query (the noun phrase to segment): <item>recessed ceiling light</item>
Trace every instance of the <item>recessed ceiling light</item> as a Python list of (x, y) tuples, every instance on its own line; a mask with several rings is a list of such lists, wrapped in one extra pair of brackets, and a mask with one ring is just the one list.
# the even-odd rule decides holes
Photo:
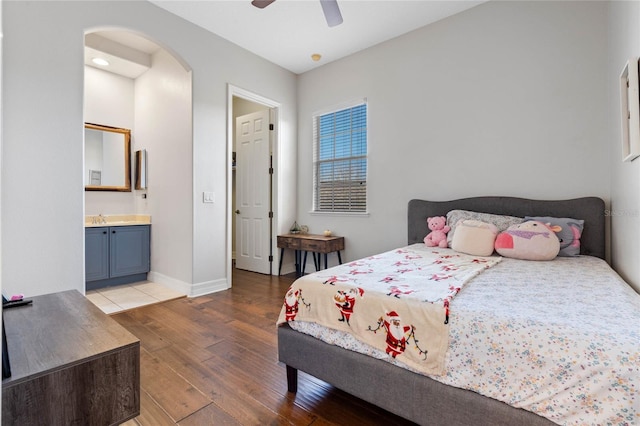
[(321, 55), (317, 53), (315, 53), (311, 55), (311, 59), (316, 62), (320, 60), (321, 59)]
[(95, 64), (102, 66), (108, 66), (109, 64), (110, 63), (106, 60), (102, 58), (93, 58), (92, 61)]

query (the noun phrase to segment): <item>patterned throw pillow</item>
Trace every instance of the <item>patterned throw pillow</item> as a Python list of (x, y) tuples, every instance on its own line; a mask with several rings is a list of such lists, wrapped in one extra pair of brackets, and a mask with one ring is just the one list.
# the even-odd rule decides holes
[(541, 217), (531, 217), (527, 216), (524, 220), (533, 220), (540, 221), (544, 223), (548, 223), (553, 226), (560, 226), (562, 230), (556, 233), (557, 236), (560, 241), (560, 249), (558, 256), (570, 257), (580, 255), (580, 240), (584, 225), (584, 220), (569, 218)]
[(447, 225), (451, 228), (447, 236), (448, 245), (451, 247), (451, 243), (454, 235), (457, 223), (462, 220), (475, 220), (495, 225), (500, 233), (505, 230), (510, 226), (524, 222), (523, 218), (504, 215), (500, 215), (462, 210), (452, 210), (447, 213)]

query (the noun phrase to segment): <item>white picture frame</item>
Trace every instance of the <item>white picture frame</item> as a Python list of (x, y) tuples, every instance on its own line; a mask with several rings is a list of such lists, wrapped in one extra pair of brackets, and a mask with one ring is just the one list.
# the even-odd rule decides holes
[(628, 60), (620, 75), (621, 118), (622, 130), (622, 162), (631, 161), (640, 156), (640, 102), (639, 79), (639, 58), (635, 57)]

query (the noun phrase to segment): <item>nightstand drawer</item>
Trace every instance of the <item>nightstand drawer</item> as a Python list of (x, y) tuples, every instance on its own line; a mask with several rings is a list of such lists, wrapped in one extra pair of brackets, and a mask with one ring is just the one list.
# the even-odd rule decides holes
[(308, 240), (301, 240), (301, 245), (300, 249), (305, 251), (322, 252), (326, 248), (326, 244), (324, 241)]
[(277, 247), (279, 248), (296, 249), (300, 249), (301, 244), (301, 240), (297, 238), (291, 237), (282, 236), (278, 236), (277, 239)]
[(307, 239), (301, 240), (301, 244), (300, 249), (306, 251), (310, 251), (320, 253), (329, 253), (345, 249), (344, 248), (344, 240), (341, 236), (340, 238), (319, 240)]

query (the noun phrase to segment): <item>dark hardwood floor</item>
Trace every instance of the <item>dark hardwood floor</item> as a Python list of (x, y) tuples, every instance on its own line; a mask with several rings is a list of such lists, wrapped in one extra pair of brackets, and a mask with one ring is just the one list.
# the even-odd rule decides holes
[(279, 314), (284, 295), (294, 278), (263, 275), (234, 269), (232, 289), (196, 298), (184, 298), (132, 310), (111, 316), (141, 340), (141, 415), (125, 424), (129, 426), (146, 425), (152, 426), (173, 425), (197, 426), (208, 425), (407, 425), (412, 424), (386, 411), (351, 396), (315, 378), (300, 372), (298, 393), (287, 393), (285, 366), (277, 362), (276, 320)]

